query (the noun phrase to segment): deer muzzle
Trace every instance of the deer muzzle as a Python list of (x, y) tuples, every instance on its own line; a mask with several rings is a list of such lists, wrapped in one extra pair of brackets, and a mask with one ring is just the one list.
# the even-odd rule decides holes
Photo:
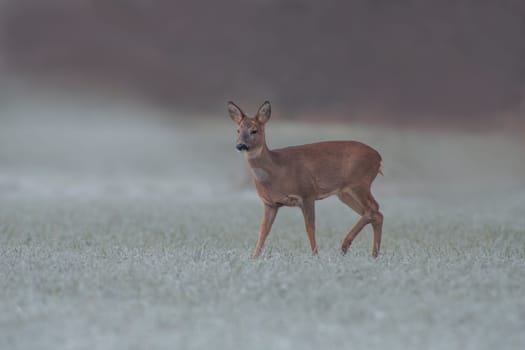
[(236, 149), (241, 152), (244, 151), (248, 151), (249, 149), (247, 145), (243, 143), (240, 143), (236, 145)]

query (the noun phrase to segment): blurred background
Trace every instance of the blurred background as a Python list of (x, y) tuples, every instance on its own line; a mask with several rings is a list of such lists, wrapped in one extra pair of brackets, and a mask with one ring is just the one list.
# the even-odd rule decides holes
[[(225, 110), (225, 101), (234, 100), (250, 114), (266, 99), (272, 100), (276, 129), (269, 134), (270, 147), (337, 138), (368, 142), (384, 154), (386, 171), (391, 180), (443, 176), (465, 172), (465, 182), (499, 170), (520, 179), (523, 166), (523, 145), (525, 102), (525, 2), (519, 0), (325, 1), (301, 0), (216, 1), (112, 0), (2, 0), (0, 9), (0, 97), (3, 179), (10, 183), (48, 171), (63, 174), (75, 170), (81, 178), (91, 173), (114, 174), (120, 184), (125, 175), (145, 172), (170, 179), (187, 171), (188, 179), (203, 171), (197, 164), (219, 160), (218, 166), (234, 167), (230, 159), (234, 134)], [(232, 170), (223, 177), (234, 178), (242, 171)], [(168, 164), (178, 156), (182, 158), (172, 169)]]
[(3, 0), (1, 20), (3, 73), (28, 80), (45, 89), (52, 85), (80, 88), (110, 97), (114, 94), (126, 95), (167, 108), (195, 114), (216, 113), (229, 98), (252, 106), (266, 99), (274, 100), (283, 116), (290, 118), (357, 120), (379, 122), (414, 124), (461, 124), (469, 128), (499, 127), (520, 122), (525, 103), (525, 2), (518, 0), (477, 0), (443, 1), (438, 0), (362, 1), (264, 0), (248, 2), (239, 0), (212, 1), (69, 0)]

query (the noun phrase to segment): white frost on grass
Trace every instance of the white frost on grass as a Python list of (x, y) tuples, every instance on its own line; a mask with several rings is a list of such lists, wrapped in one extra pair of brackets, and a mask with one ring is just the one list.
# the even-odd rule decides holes
[[(500, 157), (514, 146), (506, 139), (444, 134), (445, 146), (437, 133), (425, 138), (414, 132), (403, 132), (403, 141), (387, 137), (396, 131), (337, 127), (311, 128), (307, 125), (296, 128), (282, 123), (273, 129), (271, 144), (293, 144), (311, 138), (353, 138), (372, 143), (384, 152), (386, 176), (377, 179), (374, 189), (386, 217), (380, 258), (371, 259), (371, 228), (361, 232), (345, 257), (340, 254), (338, 245), (358, 217), (334, 198), (317, 203), (317, 235), (321, 256), (311, 257), (299, 210), (282, 209), (260, 260), (248, 259), (254, 246), (262, 209), (252, 190), (239, 189), (244, 160), (233, 151), (233, 130), (226, 115), (218, 121), (168, 126), (151, 123), (118, 123), (118, 127), (102, 120), (81, 124), (42, 125), (12, 122), (0, 131), (0, 349), (114, 349), (145, 348), (188, 349), (318, 349), (322, 348), (387, 349), (516, 349), (525, 347), (525, 216), (525, 189), (510, 160)], [(475, 151), (496, 153), (495, 167), (465, 159), (470, 168), (459, 170), (455, 183), (448, 183), (445, 165), (461, 164), (462, 157), (482, 159)], [(457, 153), (445, 159), (450, 149), (469, 150), (468, 156)], [(471, 180), (478, 169), (488, 173)], [(427, 163), (438, 156), (441, 165)], [(503, 184), (492, 179), (511, 179)]]

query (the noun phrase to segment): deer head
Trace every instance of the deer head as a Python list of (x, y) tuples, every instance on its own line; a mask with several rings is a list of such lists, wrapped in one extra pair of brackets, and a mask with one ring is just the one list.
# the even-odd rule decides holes
[(249, 156), (259, 154), (263, 147), (266, 147), (265, 136), (265, 125), (269, 119), (271, 114), (271, 104), (266, 100), (261, 106), (255, 116), (251, 118), (246, 116), (246, 115), (237, 105), (230, 101), (228, 104), (228, 109), (231, 119), (236, 123), (237, 129), (236, 149), (241, 152), (245, 152)]

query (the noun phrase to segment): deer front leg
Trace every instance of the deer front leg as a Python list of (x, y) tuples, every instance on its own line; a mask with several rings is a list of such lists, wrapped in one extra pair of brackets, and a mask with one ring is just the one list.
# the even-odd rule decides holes
[(270, 231), (276, 216), (278, 209), (279, 208), (272, 206), (264, 204), (264, 212), (262, 221), (258, 237), (258, 240), (252, 258), (255, 258), (259, 256), (262, 248), (267, 237)]
[(306, 230), (311, 247), (313, 255), (317, 255), (318, 251), (315, 238), (315, 204), (314, 200), (304, 200), (301, 207), (303, 213), (305, 224)]

